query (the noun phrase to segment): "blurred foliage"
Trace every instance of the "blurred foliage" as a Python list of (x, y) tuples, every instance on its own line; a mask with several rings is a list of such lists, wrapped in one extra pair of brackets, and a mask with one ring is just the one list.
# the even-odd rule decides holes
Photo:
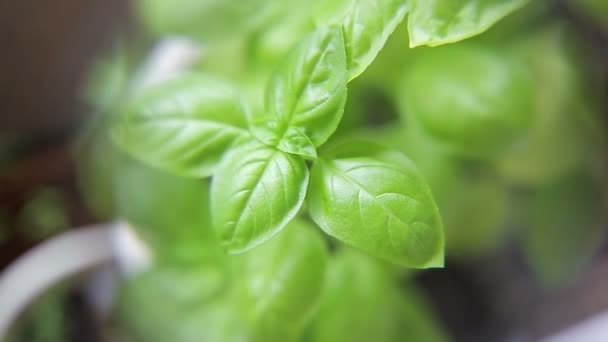
[(524, 226), (522, 234), (523, 246), (533, 271), (545, 286), (558, 286), (569, 285), (582, 272), (588, 267), (589, 261), (595, 254), (598, 248), (604, 241), (606, 234), (606, 212), (599, 185), (587, 173), (578, 173), (564, 177), (555, 183), (533, 191), (530, 195), (528, 203), (527, 221)]
[(68, 214), (67, 201), (63, 194), (57, 189), (49, 187), (36, 190), (31, 196), (29, 200), (18, 214), (19, 225), (25, 228), (21, 233), (29, 239), (34, 240), (42, 240), (69, 228), (69, 219)]
[(27, 310), (18, 324), (11, 330), (7, 339), (2, 341), (11, 342), (60, 342), (68, 340), (68, 330), (67, 319), (65, 309), (65, 303), (67, 291), (64, 287), (60, 286), (49, 291), (43, 296), (35, 301)]

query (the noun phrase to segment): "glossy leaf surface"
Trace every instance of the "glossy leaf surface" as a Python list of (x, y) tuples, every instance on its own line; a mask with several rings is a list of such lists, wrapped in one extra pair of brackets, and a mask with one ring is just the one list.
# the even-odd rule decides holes
[(211, 202), (213, 225), (227, 250), (232, 253), (244, 252), (269, 239), (281, 230), (296, 215), (304, 200), (309, 174), (305, 162), (299, 157), (265, 145), (250, 137), (246, 137), (240, 140), (225, 157), (212, 181)]
[(310, 214), (315, 222), (327, 233), (345, 243), (361, 249), (371, 254), (405, 266), (416, 267), (439, 267), (443, 265), (443, 249), (444, 245), (442, 223), (435, 203), (429, 188), (416, 168), (404, 155), (387, 151), (369, 142), (367, 146), (362, 142), (343, 143), (313, 165), (308, 200)]

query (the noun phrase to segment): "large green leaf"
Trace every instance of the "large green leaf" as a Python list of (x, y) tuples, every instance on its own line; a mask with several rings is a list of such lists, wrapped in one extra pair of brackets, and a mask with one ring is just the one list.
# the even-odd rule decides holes
[[(324, 143), (336, 129), (341, 119), (346, 99), (346, 64), (342, 31), (338, 28), (319, 29), (306, 38), (292, 50), (273, 77), (267, 91), (266, 106), (267, 116), (256, 120), (256, 124), (253, 130), (254, 135), (263, 142), (290, 153), (302, 154), (302, 150), (309, 150)], [(287, 134), (290, 129), (295, 129), (311, 139), (292, 140), (293, 134)], [(301, 145), (310, 141), (314, 146)], [(284, 138), (291, 141), (283, 143)]]
[(328, 342), (339, 341), (360, 342), (375, 341), (390, 342), (413, 341), (436, 342), (447, 340), (423, 299), (413, 289), (401, 288), (381, 264), (365, 256), (350, 250), (341, 250), (331, 259), (328, 269), (327, 282), (319, 311), (307, 332), (307, 342)]
[(239, 274), (242, 279), (239, 283), (243, 307), (246, 312), (252, 333), (252, 339), (258, 341), (295, 341), (319, 304), (319, 301), (324, 284), (327, 254), (325, 243), (315, 227), (302, 221), (293, 220), (280, 235), (262, 246), (242, 255), (244, 266)]
[(232, 253), (244, 252), (269, 239), (281, 230), (297, 213), (303, 202), (307, 187), (309, 174), (305, 163), (299, 156), (291, 155), (274, 148), (265, 145), (250, 137), (245, 137), (239, 141), (225, 157), (212, 181), (211, 202), (213, 224), (224, 246)]
[(501, 19), (516, 10), (524, 6), (530, 0), (411, 0), (408, 24), (410, 39), (410, 46), (414, 47), (422, 45), (435, 46), (459, 41), (479, 34), (485, 31)]
[(220, 158), (236, 137), (246, 132), (247, 120), (238, 92), (230, 85), (218, 79), (200, 75), (187, 75), (146, 90), (129, 104), (118, 122), (114, 125), (112, 133), (115, 142), (124, 149), (136, 157), (153, 165), (181, 175), (197, 177), (204, 177), (212, 174)]
[(313, 166), (308, 201), (310, 213), (313, 219), (326, 233), (348, 244), (395, 263), (412, 267), (437, 267), (443, 265), (443, 254), (444, 240), (441, 219), (429, 188), (416, 168), (404, 155), (387, 151), (383, 148), (370, 143), (358, 142), (343, 143), (342, 145), (329, 152)]

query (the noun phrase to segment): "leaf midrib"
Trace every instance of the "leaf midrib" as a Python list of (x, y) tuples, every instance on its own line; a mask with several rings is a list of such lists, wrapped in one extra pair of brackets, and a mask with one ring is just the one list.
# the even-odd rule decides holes
[[(260, 183), (260, 179), (262, 179), (269, 165), (279, 151), (275, 149), (272, 149), (272, 153), (269, 157), (265, 159), (263, 168), (259, 174), (259, 177), (256, 177), (256, 181), (254, 186), (246, 197), (243, 203), (242, 208), (246, 208), (249, 203), (253, 194), (259, 185)], [(230, 239), (232, 241), (234, 241), (234, 237), (238, 234), (237, 233), (240, 229), (240, 223), (242, 219), (245, 215), (243, 210), (241, 210), (241, 215), (238, 216), (237, 220), (235, 220), (235, 228), (232, 233)]]

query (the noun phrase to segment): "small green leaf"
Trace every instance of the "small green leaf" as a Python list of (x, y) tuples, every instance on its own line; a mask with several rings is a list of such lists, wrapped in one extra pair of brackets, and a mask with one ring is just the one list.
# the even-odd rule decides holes
[(368, 143), (354, 142), (350, 144), (343, 144), (327, 154), (335, 159), (319, 159), (312, 168), (308, 200), (310, 213), (314, 221), (328, 234), (348, 244), (398, 264), (411, 267), (437, 267), (443, 265), (443, 254), (444, 240), (441, 219), (429, 188), (413, 164), (405, 156), (395, 152), (388, 152), (384, 148)]
[(414, 290), (399, 285), (377, 261), (351, 250), (341, 250), (329, 261), (326, 285), (319, 310), (308, 330), (306, 342), (332, 342), (336, 341), (365, 342), (371, 341), (394, 342), (411, 341), (438, 342), (447, 341), (440, 326), (424, 301)]
[(504, 17), (524, 6), (529, 0), (411, 0), (408, 24), (410, 39), (410, 48), (422, 45), (435, 46), (456, 42), (482, 33)]
[(305, 163), (299, 156), (291, 155), (260, 143), (249, 136), (240, 140), (226, 155), (212, 181), (211, 202), (213, 224), (225, 247), (232, 253), (244, 252), (266, 241), (283, 229), (286, 225), (297, 213), (303, 202), (307, 187), (309, 174)]
[(243, 255), (244, 267), (240, 273), (241, 279), (240, 284), (243, 304), (256, 341), (295, 341), (318, 305), (324, 284), (327, 255), (326, 245), (315, 226), (295, 220), (288, 225), (283, 233), (275, 239)]
[(341, 21), (344, 33), (344, 37), (348, 75), (348, 81), (352, 80), (361, 74), (373, 61), (397, 26), (401, 23), (407, 11), (407, 1), (401, 0), (352, 0), (350, 5), (347, 9), (346, 15)]
[(188, 75), (167, 82), (157, 87), (150, 88), (128, 105), (119, 121), (115, 124), (112, 131), (114, 140), (118, 145), (139, 159), (153, 165), (181, 175), (196, 177), (205, 177), (211, 175), (224, 152), (236, 137), (246, 132), (247, 122), (244, 109), (237, 91), (227, 83), (207, 76), (197, 75)]
[[(267, 134), (256, 137), (266, 144), (275, 144), (283, 139), (289, 128), (296, 128), (309, 138), (312, 143), (317, 147), (324, 143), (336, 129), (342, 117), (346, 98), (346, 63), (341, 29), (335, 27), (318, 30), (306, 38), (292, 50), (271, 80), (267, 92), (266, 103), (267, 117), (256, 120), (256, 126), (267, 126), (269, 121), (273, 123), (274, 135), (269, 138)], [(257, 130), (252, 130), (255, 135)], [(285, 151), (291, 153), (295, 151)]]
[(296, 127), (288, 127), (283, 134), (282, 138), (278, 136), (276, 131), (279, 124), (276, 121), (270, 120), (261, 125), (257, 125), (252, 127), (251, 131), (259, 140), (264, 142), (270, 146), (275, 146), (280, 150), (288, 153), (300, 155), (306, 158), (313, 159), (317, 158), (317, 152), (315, 147), (306, 134)]

